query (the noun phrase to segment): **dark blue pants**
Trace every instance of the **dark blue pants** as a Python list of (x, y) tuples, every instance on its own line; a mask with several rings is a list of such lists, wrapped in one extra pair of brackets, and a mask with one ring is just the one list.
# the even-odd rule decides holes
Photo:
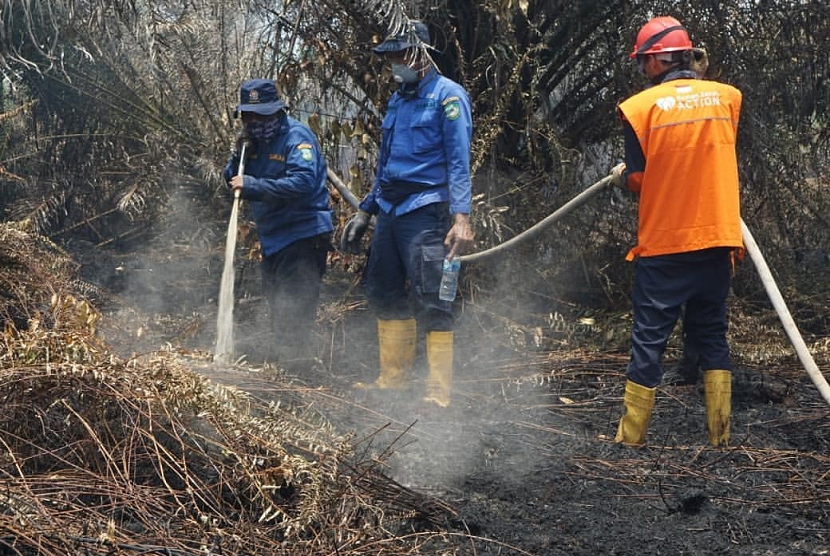
[(450, 226), (447, 203), (433, 203), (403, 215), (379, 213), (373, 234), (365, 278), (367, 298), (379, 319), (390, 320), (408, 319), (413, 314), (425, 331), (448, 331), (453, 329), (452, 303), (439, 300), (438, 295), (442, 271), (442, 262), (447, 252), (443, 243)]
[(273, 344), (264, 349), (269, 355), (283, 361), (309, 356), (312, 344), (311, 331), (315, 322), (321, 281), (326, 269), (327, 253), (330, 249), (331, 234), (327, 233), (308, 238), (300, 239), (281, 250), (263, 259), (262, 266), (263, 289), (268, 301), (270, 326), (274, 335)]
[(632, 298), (634, 322), (632, 332), (632, 352), (627, 371), (627, 378), (642, 386), (653, 387), (659, 384), (663, 375), (661, 360), (670, 336), (685, 305), (683, 320), (685, 342), (689, 349), (699, 354), (701, 370), (713, 369), (732, 370), (727, 342), (726, 300), (731, 281), (731, 263), (730, 248), (717, 248), (679, 254), (640, 258), (636, 261), (634, 290)]

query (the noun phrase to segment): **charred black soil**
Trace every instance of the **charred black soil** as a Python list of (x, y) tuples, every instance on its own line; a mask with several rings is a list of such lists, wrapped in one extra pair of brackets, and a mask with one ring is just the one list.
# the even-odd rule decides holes
[(362, 396), (344, 389), (344, 400), (353, 395), (357, 405), (351, 415), (356, 430), (370, 431), (386, 423), (383, 438), (396, 438), (388, 474), (409, 487), (439, 497), (455, 508), (464, 531), (490, 541), (469, 540), (469, 554), (708, 554), (726, 552), (738, 554), (824, 554), (830, 547), (830, 457), (830, 425), (827, 408), (797, 365), (772, 368), (741, 366), (734, 374), (732, 447), (714, 450), (707, 445), (702, 386), (665, 385), (659, 391), (646, 446), (637, 450), (612, 443), (621, 406), (626, 356), (563, 350), (520, 354), (494, 342), (484, 351), (473, 326), (461, 319), (453, 404), (445, 410), (420, 402), (420, 382), (403, 394)]
[[(827, 406), (783, 342), (766, 355), (768, 347), (750, 330), (733, 332), (732, 342), (744, 345), (737, 353), (755, 353), (739, 362), (733, 377), (732, 441), (729, 448), (713, 449), (707, 443), (702, 386), (672, 384), (669, 380), (659, 389), (646, 447), (628, 448), (612, 442), (621, 409), (625, 363), (625, 318), (581, 318), (558, 315), (559, 325), (543, 328), (502, 315), (480, 299), (459, 303), (453, 402), (446, 410), (421, 401), (425, 368), (422, 344), (409, 388), (398, 392), (356, 390), (353, 382), (373, 380), (377, 372), (376, 322), (366, 307), (357, 275), (340, 268), (328, 274), (319, 322), (315, 360), (285, 365), (298, 383), (308, 386), (308, 400), (343, 432), (351, 433), (358, 452), (378, 465), (395, 483), (438, 503), (439, 511), (426, 521), (415, 516), (401, 528), (401, 535), (440, 526), (458, 541), (451, 554), (576, 554), (655, 555), (662, 554), (817, 555), (830, 553), (830, 421)], [(248, 290), (243, 284), (237, 308), (237, 342), (248, 363), (240, 368), (209, 371), (216, 380), (237, 384), (263, 398), (279, 398), (280, 392), (271, 391), (257, 351), (265, 341), (261, 305), (253, 282)], [(196, 349), (209, 349), (213, 325), (210, 307), (202, 307), (202, 328), (184, 342)], [(669, 352), (668, 367), (677, 357), (677, 349)]]

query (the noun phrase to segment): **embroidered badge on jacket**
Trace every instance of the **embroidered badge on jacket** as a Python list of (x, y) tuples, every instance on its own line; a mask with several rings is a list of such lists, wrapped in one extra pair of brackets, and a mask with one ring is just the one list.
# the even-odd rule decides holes
[(300, 150), (303, 160), (307, 161), (311, 161), (313, 157), (312, 149), (312, 145), (308, 143), (301, 143), (296, 147)]
[(453, 96), (444, 100), (442, 104), (446, 116), (448, 120), (453, 121), (459, 118), (461, 113), (460, 106), (460, 100), (457, 96)]

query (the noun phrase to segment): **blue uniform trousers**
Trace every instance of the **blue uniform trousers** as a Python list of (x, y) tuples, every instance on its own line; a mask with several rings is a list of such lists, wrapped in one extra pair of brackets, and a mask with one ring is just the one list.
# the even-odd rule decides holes
[(732, 370), (727, 342), (726, 300), (731, 281), (731, 256), (729, 248), (715, 248), (698, 251), (660, 256), (638, 258), (636, 262), (633, 301), (632, 353), (627, 372), (628, 379), (643, 386), (652, 387), (659, 385), (663, 375), (661, 360), (669, 338), (684, 307), (683, 320), (685, 342), (690, 350), (699, 354), (701, 370)]
[(446, 253), (443, 242), (450, 227), (450, 220), (447, 203), (433, 203), (401, 215), (381, 211), (377, 216), (376, 227), (373, 234), (365, 277), (366, 293), (372, 308), (382, 320), (400, 320), (409, 318), (413, 314), (425, 331), (451, 331), (453, 326), (452, 306), (450, 302), (439, 300), (438, 295), (442, 272), (442, 263)]
[(311, 333), (315, 322), (321, 281), (326, 269), (327, 254), (331, 246), (331, 233), (325, 233), (295, 241), (279, 251), (264, 258), (262, 262), (262, 275), (263, 289), (268, 301), (270, 326), (274, 335), (273, 344), (266, 347), (265, 352), (281, 361), (285, 361), (310, 356), (313, 344)]

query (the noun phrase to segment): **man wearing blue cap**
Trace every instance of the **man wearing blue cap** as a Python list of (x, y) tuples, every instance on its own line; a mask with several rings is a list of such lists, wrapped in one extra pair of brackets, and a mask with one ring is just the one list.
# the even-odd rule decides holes
[(275, 336), (267, 353), (284, 363), (309, 356), (308, 348), (312, 343), (309, 336), (315, 321), (321, 281), (325, 271), (333, 227), (326, 184), (327, 168), (315, 135), (307, 126), (287, 115), (285, 103), (280, 99), (274, 82), (266, 79), (251, 79), (241, 83), (240, 102), (233, 114), (241, 116), (245, 131), (237, 144), (237, 151), (243, 138), (249, 142), (243, 176), (238, 176), (239, 153), (235, 151), (225, 169), (224, 176), (232, 190), (239, 190), (241, 199), (249, 201), (261, 246), (263, 289), (268, 300), (271, 328)]
[[(453, 357), (453, 316), (450, 302), (438, 299), (443, 259), (461, 255), (472, 245), (473, 235), (469, 220), (471, 204), (470, 153), (472, 122), (470, 100), (462, 86), (438, 74), (427, 54), (430, 42), (429, 30), (422, 22), (414, 21), (401, 32), (391, 36), (373, 49), (391, 64), (392, 74), (399, 87), (390, 100), (382, 125), (382, 138), (375, 181), (370, 192), (362, 202), (358, 214), (346, 225), (340, 246), (346, 252), (359, 252), (361, 238), (368, 227), (371, 215), (377, 215), (366, 274), (366, 289), (370, 304), (378, 315), (380, 374), (371, 386), (383, 389), (399, 389), (407, 386), (416, 348), (416, 325), (426, 329), (426, 345), (429, 370), (424, 400), (445, 407), (450, 403)], [(410, 317), (410, 296), (416, 317)]]

